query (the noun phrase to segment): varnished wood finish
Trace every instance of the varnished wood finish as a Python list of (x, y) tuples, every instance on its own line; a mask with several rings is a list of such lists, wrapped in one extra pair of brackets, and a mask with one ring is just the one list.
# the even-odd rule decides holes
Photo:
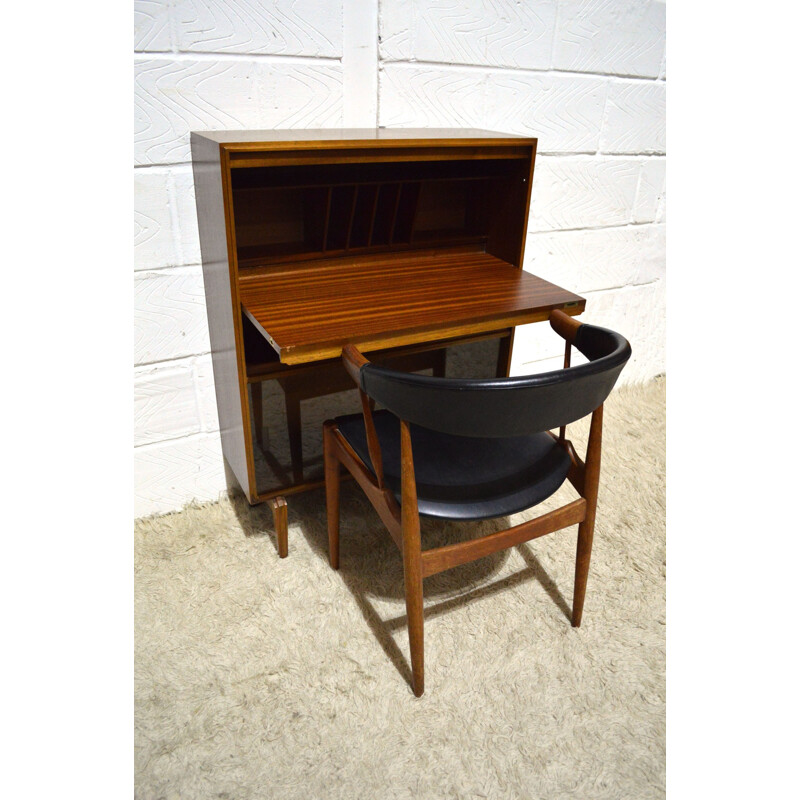
[(585, 305), (583, 298), (503, 262), (488, 253), (441, 250), (437, 252), (366, 257), (318, 263), (314, 268), (294, 266), (243, 279), (240, 291), (245, 313), (276, 349), (282, 362), (293, 364), (333, 357), (349, 342), (363, 351), (403, 345), (443, 337), (457, 337), (547, 319), (551, 310), (562, 307), (575, 314), (581, 313)]
[(301, 484), (261, 491), (257, 492), (253, 501), (254, 504), (267, 502), (272, 499), (283, 496), (287, 497), (325, 487), (324, 475), (321, 479), (313, 481), (306, 481)]
[(465, 542), (441, 547), (425, 552), (422, 557), (423, 576), (426, 577), (489, 555), (500, 550), (508, 548), (582, 522), (586, 515), (586, 500), (581, 498), (567, 505), (536, 518), (508, 529)]
[(346, 153), (339, 148), (329, 150), (317, 148), (305, 150), (286, 155), (281, 152), (268, 149), (258, 151), (250, 150), (244, 151), (237, 148), (227, 148), (231, 161), (232, 168), (249, 168), (267, 166), (271, 167), (301, 164), (314, 165), (337, 163), (386, 163), (455, 160), (498, 159), (524, 159), (530, 152), (523, 147), (514, 145), (508, 146), (495, 145), (489, 151), (479, 147), (459, 147), (450, 145), (445, 151), (435, 148), (386, 147), (377, 152), (374, 148), (352, 148)]
[[(329, 557), (333, 568), (339, 567), (339, 468), (343, 465), (362, 488), (402, 553), (412, 672), (412, 689), (418, 697), (424, 692), (424, 628), (422, 583), (423, 578), (576, 524), (579, 525), (574, 588), (572, 625), (578, 627), (581, 621), (590, 560), (599, 482), (602, 429), (602, 405), (593, 412), (585, 462), (580, 459), (570, 441), (551, 433), (552, 438), (570, 455), (571, 466), (568, 478), (580, 495), (579, 499), (516, 526), (473, 540), (422, 550), (411, 437), (408, 423), (401, 419), (401, 502), (399, 508), (391, 492), (378, 485), (382, 482), (356, 454), (340, 433), (334, 420), (324, 424), (326, 494), (328, 509)], [(360, 369), (369, 362), (356, 347), (348, 345), (342, 356), (355, 383), (360, 387)], [(572, 327), (559, 317), (554, 329), (568, 340), (572, 334)], [(365, 415), (371, 416), (370, 404), (364, 403)]]
[(573, 486), (580, 494), (584, 495), (586, 469), (583, 461), (577, 454), (571, 441), (565, 438), (559, 437), (558, 441), (565, 450), (569, 456), (571, 461), (570, 469), (568, 473), (568, 479)]
[(342, 362), (347, 372), (355, 384), (360, 388), (360, 368), (369, 362), (359, 351), (354, 345), (348, 343), (344, 345), (341, 352)]
[[(284, 401), (289, 440), (292, 474), (295, 485), (304, 484), (301, 401), (340, 392), (352, 388), (352, 381), (340, 358), (315, 364), (310, 367), (277, 371), (263, 374), (258, 381), (253, 377), (248, 378), (252, 388), (252, 403), (257, 442), (264, 449), (262, 426), (263, 418), (261, 406), (261, 382), (274, 377), (284, 393)], [(427, 348), (408, 351), (404, 349), (376, 354), (375, 361), (399, 370), (414, 372), (431, 369), (434, 375), (443, 376), (446, 359), (446, 350)]]
[(578, 534), (573, 602), (572, 625), (577, 628), (581, 625), (591, 554), (598, 492), (601, 457), (603, 406), (601, 405), (592, 415), (585, 467), (584, 494), (587, 500), (587, 508), (586, 517), (579, 527)]
[[(510, 328), (477, 335), (436, 340), (398, 348), (394, 348), (370, 353), (370, 359), (375, 363), (388, 365), (404, 363), (415, 355), (454, 346), (497, 339), (503, 342), (509, 338)], [(262, 382), (267, 379), (276, 379), (288, 376), (293, 377), (303, 375), (310, 381), (317, 379), (322, 370), (335, 366), (344, 371), (344, 360), (338, 357), (319, 362), (312, 362), (296, 365), (287, 365), (277, 361), (266, 363), (248, 363), (248, 383)], [(434, 375), (444, 376), (444, 361), (440, 362), (433, 362)], [(353, 385), (348, 382), (348, 388)]]
[(359, 390), (363, 418), (364, 418), (368, 452), (374, 474), (376, 478), (377, 486), (382, 491), (385, 487), (382, 455), (379, 441), (372, 416), (372, 412), (374, 405), (363, 391)]
[(386, 489), (380, 489), (372, 472), (363, 462), (334, 426), (334, 435), (332, 439), (332, 451), (337, 460), (342, 464), (355, 479), (375, 508), (398, 547), (402, 549), (401, 517), (400, 508), (391, 492)]
[[(350, 341), (367, 352), (502, 335), (497, 374), (508, 374), (514, 325), (543, 320), (551, 308), (565, 308), (570, 315), (583, 312), (584, 299), (518, 271), (522, 264), (537, 139), (474, 129), (324, 129), (194, 132), (191, 137), (201, 244), (223, 452), (251, 504), (319, 486), (321, 482), (304, 480), (299, 402), (314, 387), (316, 363), (323, 367), (315, 376), (324, 385), (326, 361), (339, 358), (342, 346)], [(259, 379), (270, 377), (282, 381), (289, 423), (293, 485), (256, 487), (254, 450), (263, 443)], [(252, 323), (275, 350), (275, 359), (247, 361), (244, 342)], [(307, 380), (281, 370), (305, 365), (311, 370)]]
[(335, 444), (333, 440), (335, 425), (331, 422), (325, 422), (323, 428), (323, 453), (325, 476), (328, 536), (329, 546), (329, 559), (331, 567), (335, 569), (339, 569), (339, 534), (340, 512), (339, 504), (340, 492), (340, 463), (334, 451)]
[(273, 514), (273, 518), (274, 526), (276, 531), (279, 557), (284, 558), (288, 557), (288, 509), (286, 501), (283, 497), (278, 497), (270, 500), (269, 504)]
[(407, 421), (400, 421), (401, 454), (401, 524), (403, 547), (403, 560), (405, 591), (413, 687), (414, 694), (418, 697), (424, 693), (424, 638), (423, 615), (423, 580), (420, 523), (417, 505), (417, 496), (410, 431)]
[[(574, 343), (578, 329), (581, 325), (581, 321), (577, 320), (556, 308), (549, 318), (550, 324), (554, 331), (560, 335), (565, 341), (568, 346)], [(567, 359), (564, 366), (569, 366), (569, 347), (567, 347), (565, 357)]]
[(295, 164), (305, 158), (307, 163), (330, 163), (330, 159), (340, 159), (346, 163), (371, 162), (378, 160), (440, 160), (450, 158), (469, 159), (502, 158), (528, 158), (536, 140), (531, 138), (474, 129), (410, 129), (321, 129), (281, 130), (216, 131), (198, 132), (194, 134), (218, 145), (219, 149), (229, 157), (234, 168), (256, 167), (266, 164), (276, 166), (285, 163)]
[[(574, 333), (569, 329), (561, 325), (562, 328), (566, 337), (565, 346), (565, 351), (563, 365), (564, 369), (569, 368), (571, 364), (571, 350), (572, 346), (571, 342), (574, 337)], [(566, 426), (561, 426), (559, 433), (559, 440), (564, 441), (566, 433)], [(555, 311), (551, 317), (556, 318)]]

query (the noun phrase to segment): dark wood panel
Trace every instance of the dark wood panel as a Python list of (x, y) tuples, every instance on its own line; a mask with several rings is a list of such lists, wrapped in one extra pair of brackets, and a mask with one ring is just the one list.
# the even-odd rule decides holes
[(232, 169), (247, 169), (260, 166), (285, 166), (303, 164), (370, 163), (462, 160), (471, 159), (526, 159), (530, 154), (530, 148), (524, 145), (486, 146), (451, 146), (443, 149), (432, 142), (428, 147), (421, 144), (414, 147), (385, 147), (377, 150), (373, 147), (357, 149), (307, 149), (290, 152), (249, 146), (243, 149), (237, 146), (226, 147)]
[[(512, 160), (483, 159), (443, 161), (459, 148), (422, 148), (441, 157), (437, 160), (394, 163), (375, 161), (380, 154), (375, 149), (368, 151), (372, 157), (366, 163), (352, 163), (346, 160), (363, 151), (337, 150), (341, 163), (331, 164), (254, 167), (232, 171), (237, 258), (239, 269), (356, 253), (395, 252), (398, 248), (448, 246), (469, 241), (481, 243), (491, 254), (518, 267), (524, 227), (532, 147), (523, 148), (526, 157)], [(328, 150), (284, 153), (287, 160), (296, 160), (315, 152), (325, 159), (333, 157)]]
[(341, 163), (332, 163), (310, 166), (300, 163), (285, 166), (255, 167), (235, 170), (232, 174), (233, 192), (279, 187), (284, 189), (356, 184), (360, 186), (421, 180), (430, 181), (467, 181), (493, 178), (514, 177), (520, 173), (520, 165), (517, 159), (458, 160), (454, 159), (443, 161), (424, 161)]
[(270, 341), (284, 363), (299, 363), (338, 356), (344, 344), (350, 342), (365, 350), (401, 345), (448, 336), (461, 336), (545, 319), (552, 308), (563, 308), (573, 315), (584, 311), (584, 299), (483, 252), (438, 250), (405, 254), (332, 260), (328, 263), (318, 262), (313, 270), (300, 266), (242, 279), (239, 294), (246, 314)]

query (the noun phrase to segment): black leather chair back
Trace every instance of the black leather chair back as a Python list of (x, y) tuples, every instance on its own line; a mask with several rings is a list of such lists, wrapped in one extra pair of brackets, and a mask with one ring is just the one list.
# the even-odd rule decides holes
[(401, 419), (433, 430), (456, 435), (478, 437), (503, 437), (520, 436), (558, 428), (586, 416), (602, 404), (611, 391), (622, 369), (631, 355), (631, 347), (627, 340), (615, 332), (583, 323), (577, 330), (573, 345), (590, 361), (577, 366), (536, 375), (482, 380), (441, 378), (404, 373), (369, 363), (360, 369), (360, 383), (363, 391)]

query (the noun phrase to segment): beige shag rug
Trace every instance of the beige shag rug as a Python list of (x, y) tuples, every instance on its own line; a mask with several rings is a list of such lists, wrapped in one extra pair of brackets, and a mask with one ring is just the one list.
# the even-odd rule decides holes
[[(418, 700), (411, 694), (401, 558), (378, 518), (353, 482), (343, 484), (341, 571), (328, 567), (323, 491), (289, 499), (289, 558), (278, 559), (269, 509), (237, 500), (188, 508), (181, 512), (135, 523), (135, 792), (138, 799), (341, 798), (658, 798), (665, 792), (665, 379), (618, 389), (607, 402), (598, 521), (582, 628), (569, 626), (577, 527), (569, 529), (425, 580), (425, 695)], [(460, 528), (427, 521), (422, 533), (429, 545), (443, 541)], [(469, 526), (468, 535), (478, 535), (535, 515), (531, 513)], [(569, 429), (582, 454), (588, 426)], [(540, 511), (573, 496), (571, 488), (563, 488)]]

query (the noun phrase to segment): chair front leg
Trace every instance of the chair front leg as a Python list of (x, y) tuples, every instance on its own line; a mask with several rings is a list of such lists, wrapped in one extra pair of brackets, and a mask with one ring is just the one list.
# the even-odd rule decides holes
[(328, 534), (329, 546), (329, 560), (332, 568), (339, 569), (339, 526), (340, 514), (339, 510), (340, 494), (340, 464), (336, 452), (336, 443), (334, 439), (335, 423), (331, 421), (326, 421), (323, 427), (324, 472), (325, 478)]
[(586, 455), (583, 497), (587, 500), (585, 520), (579, 524), (576, 559), (572, 621), (572, 626), (579, 627), (581, 623), (591, 556), (599, 483), (602, 431), (603, 405), (593, 412)]
[(579, 525), (577, 547), (575, 575), (572, 618), (571, 623), (573, 627), (579, 627), (581, 623), (587, 583), (593, 538), (594, 521), (590, 522), (585, 521)]
[(423, 580), (422, 576), (420, 524), (410, 435), (408, 423), (401, 421), (401, 524), (403, 547), (403, 560), (405, 591), (412, 673), (413, 693), (418, 697), (424, 693), (424, 631), (423, 608)]

